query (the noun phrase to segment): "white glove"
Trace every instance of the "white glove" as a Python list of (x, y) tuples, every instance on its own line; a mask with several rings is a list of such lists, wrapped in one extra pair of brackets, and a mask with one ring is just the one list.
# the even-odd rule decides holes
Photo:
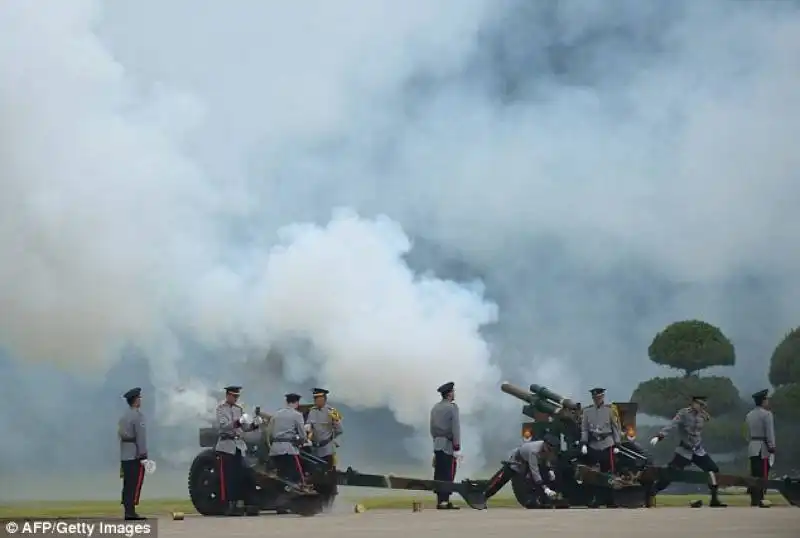
[(550, 498), (555, 498), (557, 495), (557, 493), (546, 486), (544, 486), (543, 489), (545, 494)]
[(456, 451), (453, 455), (454, 457), (459, 463), (463, 461), (463, 456), (461, 452), (460, 451)]
[(248, 414), (244, 413), (243, 413), (240, 418), (239, 420), (240, 424), (248, 424), (252, 423), (252, 419), (251, 418)]
[(312, 428), (311, 424), (305, 424), (304, 427), (305, 432), (307, 433), (311, 433), (312, 429)]
[(553, 470), (550, 470), (549, 473), (549, 478), (551, 481), (555, 481), (555, 474)]
[(263, 418), (260, 416), (255, 416), (253, 419), (253, 425), (258, 426), (262, 425), (264, 422)]
[(660, 440), (658, 436), (656, 436), (652, 438), (651, 437), (650, 442), (651, 446), (655, 446)]
[(582, 445), (581, 448), (581, 454), (586, 455), (588, 454), (588, 449), (586, 445)]
[(616, 447), (613, 448), (613, 453), (615, 454), (619, 454), (620, 450)]
[(145, 473), (149, 475), (154, 473), (156, 469), (156, 462), (153, 460), (147, 459), (142, 461), (141, 463), (144, 468)]
[(772, 467), (774, 466), (775, 460), (775, 454), (770, 454), (768, 459), (769, 461), (769, 466)]

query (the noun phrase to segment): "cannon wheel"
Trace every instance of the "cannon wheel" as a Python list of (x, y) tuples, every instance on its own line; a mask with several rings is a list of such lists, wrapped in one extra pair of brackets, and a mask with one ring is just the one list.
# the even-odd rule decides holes
[(512, 490), (517, 501), (522, 507), (530, 509), (539, 507), (539, 501), (533, 489), (529, 480), (523, 475), (517, 472), (511, 480)]
[(206, 516), (213, 516), (222, 515), (223, 507), (219, 497), (219, 479), (216, 454), (210, 449), (202, 452), (196, 456), (191, 465), (188, 480), (188, 489), (191, 502), (199, 514)]

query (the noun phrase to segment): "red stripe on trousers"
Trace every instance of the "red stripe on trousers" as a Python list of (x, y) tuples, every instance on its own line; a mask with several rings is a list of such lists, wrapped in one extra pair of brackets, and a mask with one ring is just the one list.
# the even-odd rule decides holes
[(140, 495), (144, 477), (144, 466), (140, 463), (138, 473), (137, 481), (134, 498), (134, 506), (139, 504)]
[(454, 455), (452, 462), (451, 473), (451, 481), (454, 481), (456, 475), (457, 467), (457, 459)]
[(305, 484), (305, 479), (302, 465), (300, 459), (299, 455), (295, 454), (293, 456), (297, 470), (300, 476), (301, 482), (303, 484)]
[(219, 468), (220, 490), (220, 500), (225, 503), (227, 499), (227, 493), (226, 489), (225, 478), (224, 465), (222, 456), (217, 456), (218, 463)]
[(615, 472), (614, 448), (613, 447), (609, 450), (610, 460), (610, 470), (612, 474)]

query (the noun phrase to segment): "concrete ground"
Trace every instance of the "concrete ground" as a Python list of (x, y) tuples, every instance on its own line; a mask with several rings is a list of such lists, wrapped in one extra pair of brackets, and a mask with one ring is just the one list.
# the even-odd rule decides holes
[(305, 536), (324, 536), (328, 538), (425, 538), (430, 537), (443, 538), (545, 536), (564, 538), (583, 536), (602, 536), (608, 538), (676, 538), (690, 537), (703, 538), (716, 535), (728, 538), (786, 538), (799, 536), (800, 510), (793, 507), (767, 509), (741, 508), (710, 509), (665, 508), (630, 510), (576, 509), (556, 511), (532, 511), (508, 509), (492, 509), (484, 511), (464, 510), (449, 512), (427, 510), (417, 513), (399, 510), (385, 511), (369, 511), (362, 514), (338, 512), (311, 517), (263, 515), (256, 518), (220, 518), (188, 517), (185, 521), (160, 520), (158, 532), (161, 538), (187, 537), (202, 538), (269, 536), (275, 538)]

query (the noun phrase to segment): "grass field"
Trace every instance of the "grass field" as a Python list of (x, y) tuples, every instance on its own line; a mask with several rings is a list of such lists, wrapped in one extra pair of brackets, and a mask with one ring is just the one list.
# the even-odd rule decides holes
[[(44, 501), (32, 502), (8, 503), (0, 506), (0, 518), (21, 517), (94, 517), (120, 515), (121, 507), (118, 502), (108, 501)], [(420, 496), (392, 496), (370, 497), (360, 498), (347, 496), (336, 502), (345, 506), (361, 504), (368, 510), (410, 509), (413, 501), (420, 501)], [(189, 515), (195, 513), (190, 501), (181, 499), (155, 499), (143, 501), (139, 507), (139, 512), (144, 515), (152, 516), (167, 515), (175, 511)], [(705, 495), (662, 495), (657, 498), (657, 507), (684, 507), (693, 499), (706, 499)], [(490, 500), (490, 507), (519, 508), (513, 497), (508, 495), (499, 495)], [(731, 506), (745, 506), (749, 504), (749, 497), (745, 495), (724, 495), (724, 501)], [(768, 496), (775, 506), (786, 506), (785, 500), (779, 495)], [(433, 499), (421, 501), (425, 507), (433, 507)]]

